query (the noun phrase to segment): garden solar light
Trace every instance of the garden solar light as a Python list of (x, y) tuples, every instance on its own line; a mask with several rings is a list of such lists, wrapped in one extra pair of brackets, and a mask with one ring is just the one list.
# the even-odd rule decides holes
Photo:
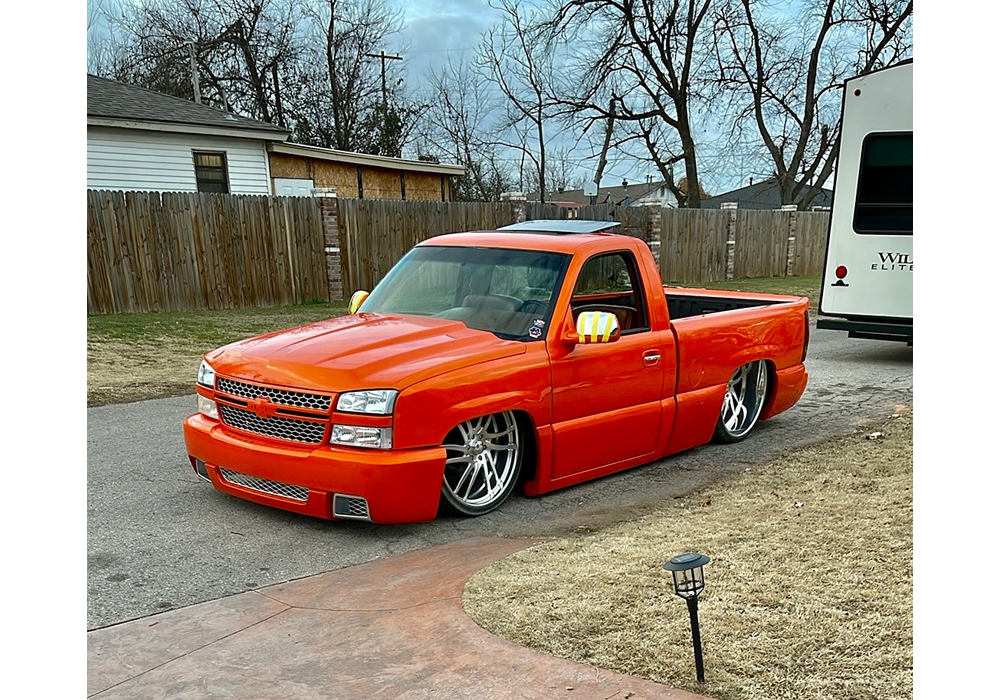
[(675, 594), (687, 601), (691, 624), (697, 677), (698, 682), (705, 682), (697, 607), (697, 598), (704, 588), (704, 565), (710, 562), (710, 557), (697, 553), (684, 553), (674, 557), (663, 565), (664, 570), (672, 571)]

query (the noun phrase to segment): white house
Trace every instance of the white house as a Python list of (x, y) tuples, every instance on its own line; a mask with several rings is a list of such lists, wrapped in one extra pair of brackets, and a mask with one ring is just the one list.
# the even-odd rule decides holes
[(93, 76), (87, 75), (87, 189), (207, 192), (269, 195), (272, 189), (267, 143), (286, 141), (290, 131), (274, 125), (238, 116), (183, 99)]

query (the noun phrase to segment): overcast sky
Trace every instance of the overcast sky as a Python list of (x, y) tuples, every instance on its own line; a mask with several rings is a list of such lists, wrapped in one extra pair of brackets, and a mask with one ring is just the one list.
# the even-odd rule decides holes
[[(418, 0), (394, 3), (404, 11), (404, 28), (398, 41), (389, 43), (385, 48), (387, 53), (397, 52), (403, 56), (408, 93), (417, 101), (429, 97), (424, 76), (427, 70), (442, 65), (450, 59), (454, 61), (471, 61), (485, 32), (499, 20), (500, 13), (489, 6), (488, 0)], [(652, 166), (625, 159), (609, 154), (609, 162), (602, 180), (602, 186), (619, 186), (624, 178), (633, 183), (644, 182), (648, 175), (659, 181), (659, 175)], [(596, 159), (588, 147), (578, 148), (571, 156), (579, 168), (579, 175), (590, 179), (596, 167)], [(551, 155), (553, 150), (573, 146), (575, 135), (552, 125), (546, 140)], [(704, 185), (712, 194), (744, 183), (737, 182), (717, 182), (707, 168), (703, 168)], [(120, 0), (88, 0), (88, 16), (96, 16), (96, 7), (114, 8)], [(101, 33), (104, 22), (99, 17), (91, 33)], [(510, 153), (511, 162), (517, 162), (516, 154)]]

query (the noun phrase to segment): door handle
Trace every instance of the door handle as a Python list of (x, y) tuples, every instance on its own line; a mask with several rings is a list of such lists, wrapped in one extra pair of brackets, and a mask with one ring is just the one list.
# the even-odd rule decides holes
[(643, 355), (643, 364), (648, 367), (654, 366), (659, 363), (661, 358), (661, 354), (657, 351), (646, 351)]

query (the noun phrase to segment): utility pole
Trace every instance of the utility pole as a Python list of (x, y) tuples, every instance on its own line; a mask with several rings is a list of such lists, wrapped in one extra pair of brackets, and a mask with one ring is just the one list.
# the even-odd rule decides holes
[(382, 84), (383, 110), (387, 110), (387, 93), (386, 70), (386, 60), (402, 60), (402, 56), (387, 55), (383, 49), (379, 54), (371, 54), (369, 53), (363, 54), (367, 57), (380, 59), (381, 63), (381, 78)]
[(199, 79), (199, 73), (195, 50), (195, 42), (190, 40), (187, 45), (191, 66), (191, 77), (193, 90), (194, 100), (198, 105), (202, 103), (200, 92)]

